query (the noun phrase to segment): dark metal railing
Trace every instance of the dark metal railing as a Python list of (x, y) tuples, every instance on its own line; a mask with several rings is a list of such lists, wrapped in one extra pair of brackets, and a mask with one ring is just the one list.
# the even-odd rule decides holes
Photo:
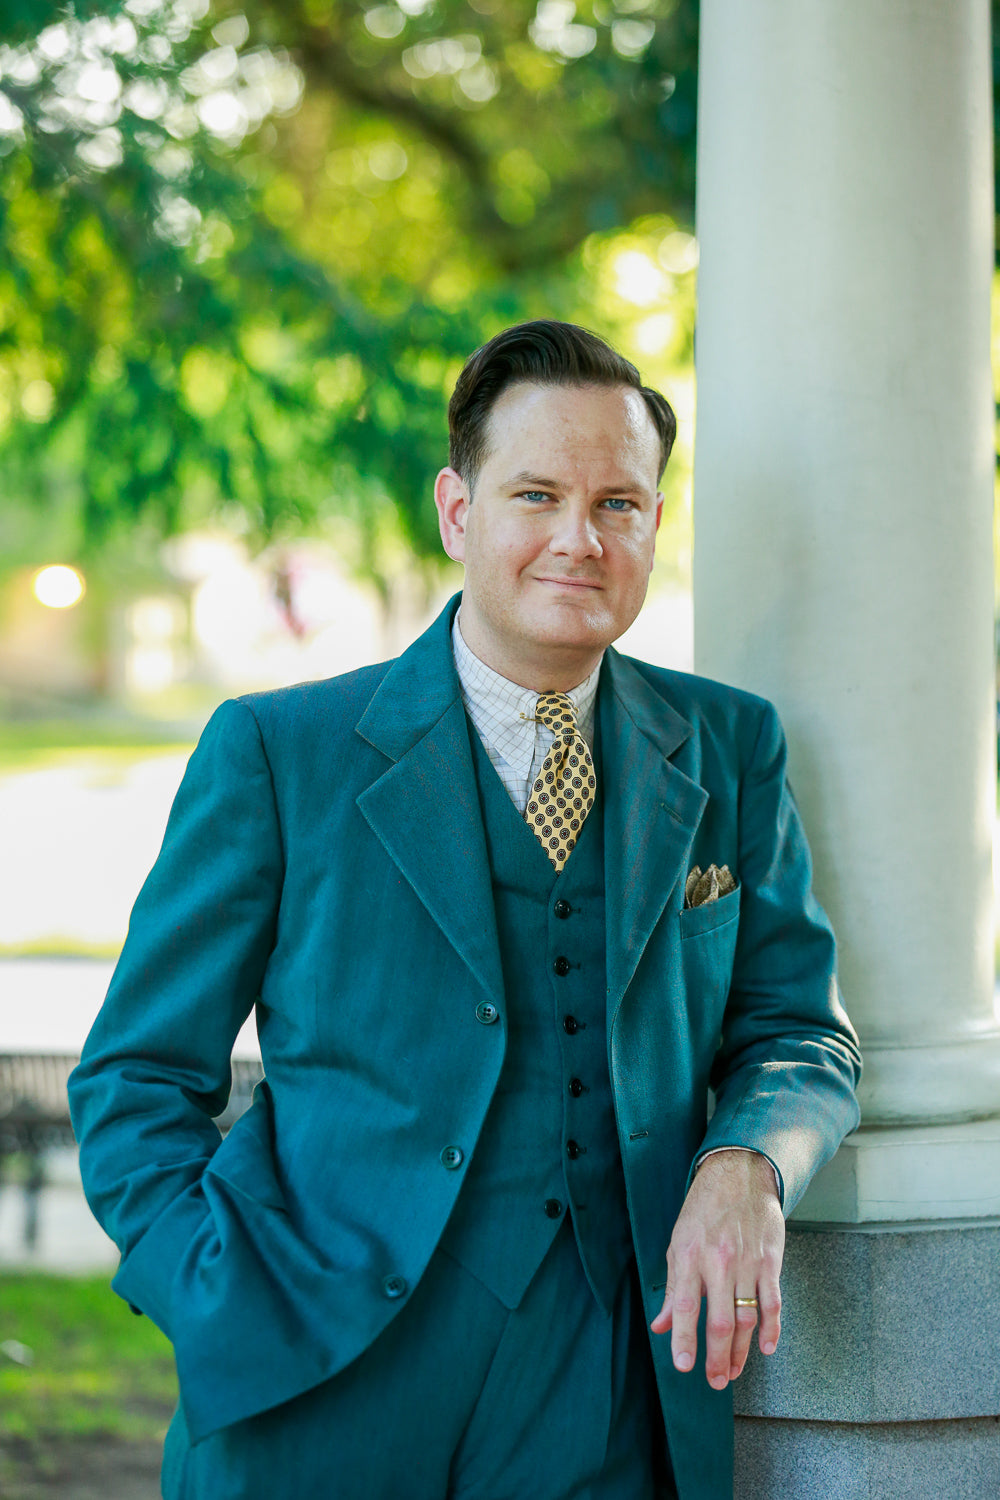
[[(9, 1159), (18, 1162), (20, 1169), (16, 1175), (23, 1189), (25, 1204), (23, 1239), (26, 1250), (37, 1244), (40, 1197), (46, 1182), (45, 1158), (53, 1148), (75, 1145), (69, 1113), (67, 1087), (69, 1076), (79, 1060), (76, 1054), (10, 1053), (0, 1055), (0, 1188), (4, 1183)], [(232, 1090), (225, 1111), (216, 1119), (220, 1129), (226, 1132), (249, 1105), (254, 1088), (264, 1074), (259, 1059), (232, 1059)]]

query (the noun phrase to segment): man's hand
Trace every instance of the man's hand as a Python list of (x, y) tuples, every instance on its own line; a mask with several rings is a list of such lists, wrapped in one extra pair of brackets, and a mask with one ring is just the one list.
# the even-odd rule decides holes
[(706, 1157), (695, 1176), (678, 1217), (667, 1253), (668, 1281), (662, 1309), (650, 1326), (655, 1334), (673, 1330), (671, 1343), (674, 1366), (681, 1371), (692, 1370), (697, 1350), (697, 1327), (702, 1297), (707, 1297), (706, 1374), (711, 1387), (720, 1391), (743, 1371), (757, 1317), (755, 1307), (735, 1307), (735, 1298), (758, 1298), (760, 1315), (759, 1345), (764, 1355), (774, 1353), (780, 1334), (780, 1275), (784, 1242), (784, 1222), (771, 1165), (762, 1155), (732, 1149)]

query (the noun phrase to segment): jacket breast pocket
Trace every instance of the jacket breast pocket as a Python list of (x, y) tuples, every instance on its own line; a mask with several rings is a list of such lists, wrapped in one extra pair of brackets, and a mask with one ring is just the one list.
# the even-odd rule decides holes
[(738, 889), (718, 899), (680, 912), (679, 922), (681, 938), (680, 951), (692, 1041), (696, 1055), (701, 1055), (707, 1068), (718, 1042), (724, 1012), (732, 982), (739, 921), (740, 893)]
[(682, 941), (693, 939), (725, 927), (730, 923), (734, 924), (732, 936), (734, 941), (740, 906), (741, 887), (737, 886), (735, 890), (715, 900), (684, 909), (680, 914), (680, 934)]

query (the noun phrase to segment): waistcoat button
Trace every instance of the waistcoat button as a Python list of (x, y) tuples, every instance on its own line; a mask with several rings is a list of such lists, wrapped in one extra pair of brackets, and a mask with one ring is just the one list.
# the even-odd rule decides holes
[(570, 1094), (575, 1098), (580, 1097), (584, 1091), (584, 1085), (580, 1079), (575, 1077), (570, 1080), (569, 1087)]
[(563, 1024), (564, 1030), (568, 1035), (573, 1035), (579, 1030), (579, 1024), (575, 1017), (571, 1015), (564, 1016)]
[(568, 1157), (572, 1160), (577, 1159), (580, 1155), (585, 1154), (586, 1148), (582, 1147), (575, 1140), (571, 1139), (567, 1142), (566, 1150)]
[(558, 976), (563, 977), (569, 973), (571, 968), (571, 962), (564, 956), (560, 955), (555, 960), (553, 964), (554, 971)]
[(444, 1147), (440, 1154), (440, 1159), (445, 1168), (449, 1170), (454, 1170), (460, 1167), (464, 1159), (464, 1154), (461, 1148), (453, 1145)]
[(561, 1216), (562, 1212), (562, 1205), (560, 1201), (556, 1199), (546, 1199), (544, 1205), (545, 1215), (551, 1219), (555, 1219)]
[(554, 905), (554, 913), (557, 918), (566, 919), (571, 915), (572, 909), (569, 901), (563, 898), (559, 898)]
[(394, 1274), (383, 1277), (382, 1289), (385, 1296), (391, 1300), (397, 1299), (405, 1295), (408, 1288), (406, 1279), (400, 1275)]
[(499, 1012), (498, 1007), (489, 1002), (481, 1002), (477, 1005), (475, 1014), (478, 1021), (485, 1025), (490, 1025), (496, 1022), (499, 1018)]

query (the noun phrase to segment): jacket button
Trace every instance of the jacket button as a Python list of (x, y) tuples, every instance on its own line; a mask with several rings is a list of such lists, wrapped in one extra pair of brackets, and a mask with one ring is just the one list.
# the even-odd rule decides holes
[(585, 1086), (579, 1078), (573, 1077), (569, 1083), (569, 1091), (572, 1097), (579, 1098), (584, 1091)]
[(499, 1008), (492, 1003), (483, 1001), (479, 1003), (476, 1008), (476, 1017), (479, 1022), (485, 1025), (490, 1025), (495, 1023), (499, 1018)]
[(545, 1200), (544, 1209), (546, 1216), (551, 1219), (555, 1219), (560, 1217), (562, 1213), (562, 1204), (558, 1199), (550, 1199)]
[(586, 1148), (582, 1147), (575, 1140), (571, 1139), (567, 1141), (566, 1149), (567, 1155), (571, 1160), (577, 1159), (580, 1155), (585, 1154)]
[(453, 1145), (443, 1148), (440, 1154), (440, 1159), (445, 1168), (449, 1170), (454, 1170), (460, 1167), (464, 1159), (464, 1154), (461, 1148)]
[(564, 1031), (568, 1034), (575, 1035), (579, 1028), (579, 1023), (573, 1015), (565, 1015), (563, 1022)]
[(563, 977), (569, 973), (571, 968), (571, 962), (564, 956), (560, 955), (555, 960), (553, 964), (554, 971), (558, 976)]
[(554, 904), (554, 913), (557, 918), (566, 919), (571, 915), (572, 909), (570, 902), (563, 898), (559, 898)]
[(383, 1278), (382, 1285), (383, 1294), (392, 1301), (405, 1295), (408, 1289), (407, 1281), (402, 1275), (392, 1274)]

